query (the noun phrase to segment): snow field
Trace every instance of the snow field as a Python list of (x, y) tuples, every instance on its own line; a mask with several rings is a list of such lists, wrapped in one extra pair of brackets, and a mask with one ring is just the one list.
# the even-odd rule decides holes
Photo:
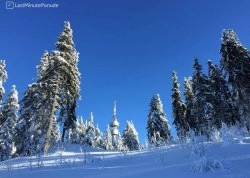
[(1, 162), (0, 165), (0, 178), (22, 178), (26, 177), (33, 178), (54, 178), (58, 177), (62, 178), (66, 177), (77, 178), (96, 178), (100, 177), (105, 178), (122, 178), (129, 177), (133, 178), (144, 177), (150, 177), (159, 178), (163, 177), (180, 178), (186, 177), (189, 178), (218, 177), (222, 178), (226, 177), (231, 178), (246, 178), (250, 177), (250, 138), (245, 138), (241, 144), (241, 142), (224, 144), (223, 142), (205, 144), (206, 150), (206, 158), (211, 161), (216, 160), (221, 161), (222, 167), (213, 171), (205, 172), (204, 173), (191, 171), (192, 164), (199, 158), (190, 155), (190, 147), (187, 145), (172, 145), (155, 148), (146, 149), (141, 151), (124, 152), (113, 152), (87, 148), (83, 151), (80, 151), (80, 145), (65, 145), (65, 151), (58, 151), (44, 157), (23, 157)]

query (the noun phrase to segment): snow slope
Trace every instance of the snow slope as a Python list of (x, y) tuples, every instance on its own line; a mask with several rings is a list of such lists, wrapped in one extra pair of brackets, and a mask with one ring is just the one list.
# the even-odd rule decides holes
[(207, 150), (206, 155), (207, 159), (212, 160), (217, 160), (221, 162), (223, 167), (213, 171), (203, 173), (199, 172), (194, 172), (190, 169), (197, 158), (190, 155), (190, 147), (187, 145), (170, 145), (159, 148), (152, 148), (147, 150), (124, 153), (118, 152), (111, 152), (86, 148), (85, 150), (80, 150), (78, 145), (64, 145), (64, 151), (57, 151), (45, 157), (26, 157), (18, 158), (2, 162), (0, 162), (0, 178), (69, 178), (96, 178), (100, 177), (105, 178), (128, 178), (149, 177), (160, 178), (164, 177), (175, 178), (201, 178), (205, 177), (236, 178), (250, 178), (250, 138), (245, 138), (242, 142), (228, 143), (226, 144), (221, 142), (217, 143), (207, 143), (205, 146)]

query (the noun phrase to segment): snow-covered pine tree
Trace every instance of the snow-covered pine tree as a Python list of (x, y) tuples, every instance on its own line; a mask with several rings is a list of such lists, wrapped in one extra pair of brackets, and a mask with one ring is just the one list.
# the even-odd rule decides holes
[(247, 127), (248, 131), (250, 130), (250, 109), (249, 105), (250, 101), (250, 84), (249, 80), (250, 72), (250, 57), (249, 52), (241, 43), (238, 38), (236, 33), (232, 29), (228, 29), (223, 31), (222, 35), (222, 39), (221, 50), (220, 50), (222, 57), (220, 61), (224, 76), (226, 75), (232, 93), (233, 105), (238, 107), (239, 114), (241, 122)]
[(95, 134), (94, 119), (93, 113), (91, 111), (90, 116), (87, 127), (86, 131), (86, 135), (85, 140), (86, 144), (91, 145), (89, 146), (93, 146), (95, 145), (94, 142)]
[(0, 60), (0, 102), (2, 102), (3, 95), (5, 92), (5, 88), (4, 90), (3, 84), (5, 83), (8, 76), (6, 71), (5, 68), (6, 67), (5, 60)]
[[(46, 77), (48, 71), (50, 66), (50, 55), (48, 51), (45, 51), (40, 61), (40, 63), (37, 67), (37, 80), (41, 80)], [(52, 139), (51, 139), (53, 143), (51, 144), (55, 145), (59, 141), (60, 137), (59, 125), (57, 124), (57, 120), (55, 116), (53, 116), (53, 124), (52, 128), (53, 126), (52, 136), (51, 134)]]
[(1, 110), (2, 108), (2, 104), (3, 94), (5, 93), (5, 89), (4, 89), (3, 85), (6, 81), (7, 77), (7, 73), (5, 69), (6, 66), (5, 61), (6, 60), (0, 60), (0, 128), (1, 126), (5, 121), (3, 118)]
[(78, 127), (79, 140), (80, 144), (84, 144), (84, 141), (86, 133), (86, 128), (87, 130), (85, 123), (84, 125), (83, 118), (81, 117), (78, 118), (78, 124), (79, 122)]
[(180, 85), (179, 84), (177, 74), (174, 70), (172, 78), (173, 79), (172, 98), (172, 106), (173, 112), (172, 110), (172, 115), (174, 118), (173, 124), (176, 126), (177, 135), (180, 140), (186, 140), (187, 136), (188, 138), (189, 129), (189, 125), (186, 119), (185, 115), (186, 107), (183, 100), (181, 98), (181, 94), (179, 88)]
[(127, 124), (125, 130), (123, 131), (122, 140), (123, 138), (123, 143), (128, 149), (132, 151), (133, 150), (138, 150), (140, 149), (140, 145), (137, 131), (136, 130), (132, 121), (127, 121)]
[[(43, 107), (44, 106), (45, 106), (45, 102), (41, 99), (46, 96), (43, 92), (41, 88), (42, 88), (42, 84), (39, 85), (38, 83), (34, 83), (30, 85), (29, 85), (27, 90), (24, 94), (24, 98), (20, 101), (20, 107), (19, 114), (20, 112), (19, 120), (17, 126), (17, 130), (15, 138), (15, 142), (17, 150), (17, 153), (19, 156), (30, 155), (34, 154), (38, 152), (34, 147), (35, 147), (40, 144), (38, 140), (35, 141), (34, 139), (40, 137), (39, 133), (41, 134), (41, 128), (40, 130), (42, 117), (46, 115), (48, 111), (47, 112), (48, 108), (47, 107), (45, 111)], [(42, 135), (46, 134), (46, 131), (42, 133)], [(43, 120), (44, 124), (48, 122), (48, 119), (45, 123)], [(40, 153), (43, 150), (39, 149)]]
[(101, 147), (103, 142), (101, 137), (102, 135), (102, 133), (99, 128), (97, 124), (97, 126), (95, 130), (94, 145), (95, 147), (100, 148)]
[[(155, 94), (157, 95), (153, 96), (150, 102), (150, 108), (148, 116), (147, 127), (147, 134), (149, 142), (152, 143), (156, 144), (159, 140), (162, 140), (164, 142), (169, 141), (173, 140), (172, 139), (170, 132), (170, 127), (167, 122), (168, 122), (167, 118), (163, 110), (163, 105), (161, 101), (160, 96), (159, 94)], [(160, 137), (156, 140), (153, 139), (156, 133), (160, 133), (159, 134)]]
[(15, 151), (14, 138), (16, 129), (16, 125), (18, 120), (18, 115), (17, 115), (19, 107), (18, 100), (18, 93), (14, 85), (13, 85), (10, 93), (6, 101), (3, 106), (3, 109), (2, 109), (4, 121), (5, 121), (0, 128), (0, 161), (2, 161), (10, 158), (13, 156), (14, 156)]
[(49, 60), (50, 56), (50, 55), (48, 51), (45, 51), (42, 57), (41, 58), (40, 63), (37, 67), (36, 65), (37, 71), (37, 79), (39, 80), (45, 77), (46, 75), (47, 69), (49, 68), (50, 62)]
[(233, 107), (231, 95), (226, 81), (219, 67), (211, 62), (209, 59), (208, 64), (208, 70), (210, 82), (209, 81), (210, 88), (213, 92), (210, 98), (210, 103), (212, 106), (212, 117), (211, 124), (214, 128), (218, 130), (222, 127), (222, 123), (224, 123), (230, 126), (235, 124), (237, 120), (236, 116), (233, 114), (236, 112), (234, 112), (236, 108)]
[(117, 141), (115, 142), (115, 146), (113, 142), (113, 146), (116, 151), (127, 151), (127, 148), (124, 144), (122, 136), (121, 137), (120, 131), (117, 136)]
[(87, 129), (84, 123), (83, 124), (83, 120), (82, 117), (79, 117), (76, 122), (75, 122), (73, 127), (70, 128), (70, 140), (67, 140), (71, 143), (76, 144), (83, 144), (85, 143), (86, 135), (86, 129)]
[(112, 140), (112, 136), (111, 129), (109, 128), (109, 124), (105, 132), (105, 137), (103, 141), (103, 148), (106, 150), (113, 150), (114, 148), (113, 147)]
[(196, 126), (196, 123), (195, 118), (192, 112), (193, 108), (193, 104), (194, 96), (192, 85), (193, 87), (192, 77), (189, 77), (184, 79), (184, 92), (186, 109), (185, 115), (185, 119), (188, 123), (189, 127), (189, 129), (194, 130), (195, 130)]
[(80, 77), (80, 73), (78, 70), (78, 63), (79, 53), (76, 51), (75, 46), (73, 40), (73, 32), (68, 21), (66, 21), (64, 25), (64, 29), (63, 31), (58, 38), (57, 43), (56, 41), (56, 46), (60, 53), (60, 55), (66, 62), (67, 60), (67, 66), (66, 75), (63, 75), (64, 79), (61, 83), (60, 86), (60, 92), (61, 98), (65, 98), (62, 100), (60, 104), (61, 106), (61, 110), (60, 114), (59, 121), (63, 123), (62, 137), (62, 141), (64, 141), (65, 131), (72, 127), (77, 118), (76, 119), (76, 115), (75, 110), (77, 105), (76, 104), (77, 99), (80, 97), (80, 83), (79, 79)]
[[(57, 141), (57, 137), (59, 134), (59, 130), (57, 125), (56, 116), (56, 112), (59, 108), (59, 104), (61, 99), (59, 93), (60, 83), (63, 79), (63, 74), (65, 74), (67, 69), (67, 61), (60, 57), (60, 52), (54, 50), (49, 56), (49, 65), (37, 67), (44, 74), (42, 78), (40, 77), (43, 75), (38, 75), (37, 82), (30, 85), (24, 95), (24, 97), (21, 101), (20, 118), (17, 127), (17, 133), (16, 138), (17, 150), (18, 154), (23, 155), (32, 155), (37, 153), (41, 154), (43, 151), (45, 155), (49, 147)], [(40, 65), (44, 65), (42, 58)]]
[(196, 134), (200, 134), (209, 137), (210, 132), (211, 130), (210, 126), (211, 112), (211, 106), (208, 102), (208, 98), (209, 99), (211, 94), (208, 83), (209, 82), (208, 77), (203, 74), (202, 71), (202, 67), (199, 63), (198, 59), (196, 58), (195, 58), (193, 67), (194, 71), (192, 79), (192, 87), (194, 95), (193, 103), (192, 104), (193, 106), (191, 112), (195, 120), (195, 124), (194, 130)]

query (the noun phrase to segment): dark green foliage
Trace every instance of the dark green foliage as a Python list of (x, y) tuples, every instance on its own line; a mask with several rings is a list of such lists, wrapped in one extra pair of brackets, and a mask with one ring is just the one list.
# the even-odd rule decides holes
[(208, 102), (212, 105), (212, 117), (211, 123), (212, 127), (213, 127), (219, 130), (222, 126), (222, 122), (230, 126), (235, 124), (237, 120), (237, 118), (234, 114), (234, 110), (236, 109), (233, 105), (230, 91), (229, 91), (227, 83), (218, 66), (214, 65), (209, 59), (208, 63), (209, 79), (209, 87), (211, 91), (211, 94)]
[[(55, 123), (55, 113), (53, 113), (54, 117), (50, 118), (54, 102), (56, 102), (55, 108), (56, 106), (57, 110), (59, 106), (58, 102), (59, 98), (57, 90), (58, 80), (58, 75), (57, 71), (59, 70), (56, 59), (59, 59), (55, 57), (50, 58), (51, 65), (46, 69), (47, 73), (44, 77), (37, 82), (30, 85), (25, 93), (23, 98), (20, 103), (21, 105), (19, 122), (17, 126), (16, 140), (17, 152), (20, 155), (32, 155), (37, 153), (41, 153), (43, 152), (45, 140), (51, 118)], [(52, 132), (58, 132), (58, 130), (52, 129)], [(52, 133), (52, 135), (60, 135), (57, 133)], [(59, 140), (51, 140), (53, 143)], [(51, 55), (56, 55), (55, 53)]]
[(63, 142), (64, 140), (65, 132), (74, 126), (76, 119), (75, 108), (76, 110), (76, 102), (77, 100), (80, 96), (79, 91), (80, 93), (80, 80), (79, 82), (80, 74), (77, 67), (78, 63), (78, 57), (79, 55), (75, 48), (75, 46), (73, 40), (73, 32), (70, 26), (70, 22), (65, 22), (64, 29), (60, 36), (58, 38), (58, 42), (57, 40), (56, 46), (60, 53), (61, 58), (65, 60), (67, 64), (65, 71), (61, 74), (63, 75), (63, 79), (60, 84), (60, 97), (65, 99), (60, 102), (61, 108), (59, 120), (63, 125), (62, 140)]
[(64, 120), (64, 121), (62, 133), (62, 141), (64, 141), (65, 133), (67, 130), (71, 129), (75, 129), (74, 127), (75, 121), (76, 123), (77, 118), (75, 110), (77, 106), (76, 103), (76, 99), (74, 99), (72, 103), (65, 105), (66, 106), (62, 108), (60, 113), (60, 117), (65, 119)]
[(190, 129), (193, 130), (195, 130), (196, 126), (196, 124), (194, 116), (192, 111), (193, 107), (193, 105), (194, 95), (192, 85), (193, 87), (192, 77), (188, 77), (190, 78), (185, 78), (184, 83), (184, 89), (185, 89), (184, 93), (186, 101), (185, 104), (186, 105), (185, 120), (186, 120), (188, 124)]
[(250, 125), (250, 84), (249, 80), (250, 72), (250, 59), (249, 52), (240, 42), (236, 33), (231, 29), (223, 31), (222, 38), (221, 50), (220, 50), (222, 57), (220, 62), (224, 73), (228, 80), (233, 98), (233, 105), (238, 107), (238, 113), (235, 113), (235, 115), (239, 115), (242, 124), (246, 125), (249, 131)]
[(172, 110), (173, 108), (172, 114), (174, 118), (173, 124), (175, 125), (177, 131), (177, 135), (180, 140), (186, 140), (186, 139), (188, 136), (189, 129), (189, 125), (186, 119), (185, 115), (186, 107), (182, 99), (181, 100), (181, 95), (180, 93), (178, 80), (177, 73), (175, 72), (173, 72), (173, 76), (172, 77), (173, 81), (172, 96)]
[(199, 63), (197, 58), (195, 58), (193, 67), (194, 71), (192, 79), (193, 84), (192, 87), (194, 95), (191, 112), (193, 116), (194, 122), (194, 128), (191, 128), (197, 133), (195, 134), (200, 134), (209, 137), (209, 136), (211, 129), (210, 123), (211, 117), (211, 106), (208, 102), (208, 98), (209, 99), (211, 94), (210, 89), (208, 84), (209, 82), (207, 76), (205, 76), (202, 72), (202, 68), (200, 64)]

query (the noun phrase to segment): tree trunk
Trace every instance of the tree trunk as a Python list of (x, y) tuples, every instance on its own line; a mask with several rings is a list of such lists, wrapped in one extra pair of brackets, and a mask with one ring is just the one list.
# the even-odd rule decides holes
[[(53, 127), (53, 120), (54, 114), (56, 110), (56, 103), (57, 103), (56, 99), (58, 88), (59, 86), (58, 81), (57, 81), (55, 93), (52, 107), (49, 119), (49, 125), (48, 130), (46, 136), (44, 148), (44, 155), (47, 155), (49, 147), (50, 147), (50, 143), (49, 145), (50, 141), (51, 134)], [(59, 76), (58, 79), (59, 81)]]
[(63, 127), (62, 134), (61, 141), (64, 142), (64, 139), (66, 131), (65, 125), (65, 123)]

